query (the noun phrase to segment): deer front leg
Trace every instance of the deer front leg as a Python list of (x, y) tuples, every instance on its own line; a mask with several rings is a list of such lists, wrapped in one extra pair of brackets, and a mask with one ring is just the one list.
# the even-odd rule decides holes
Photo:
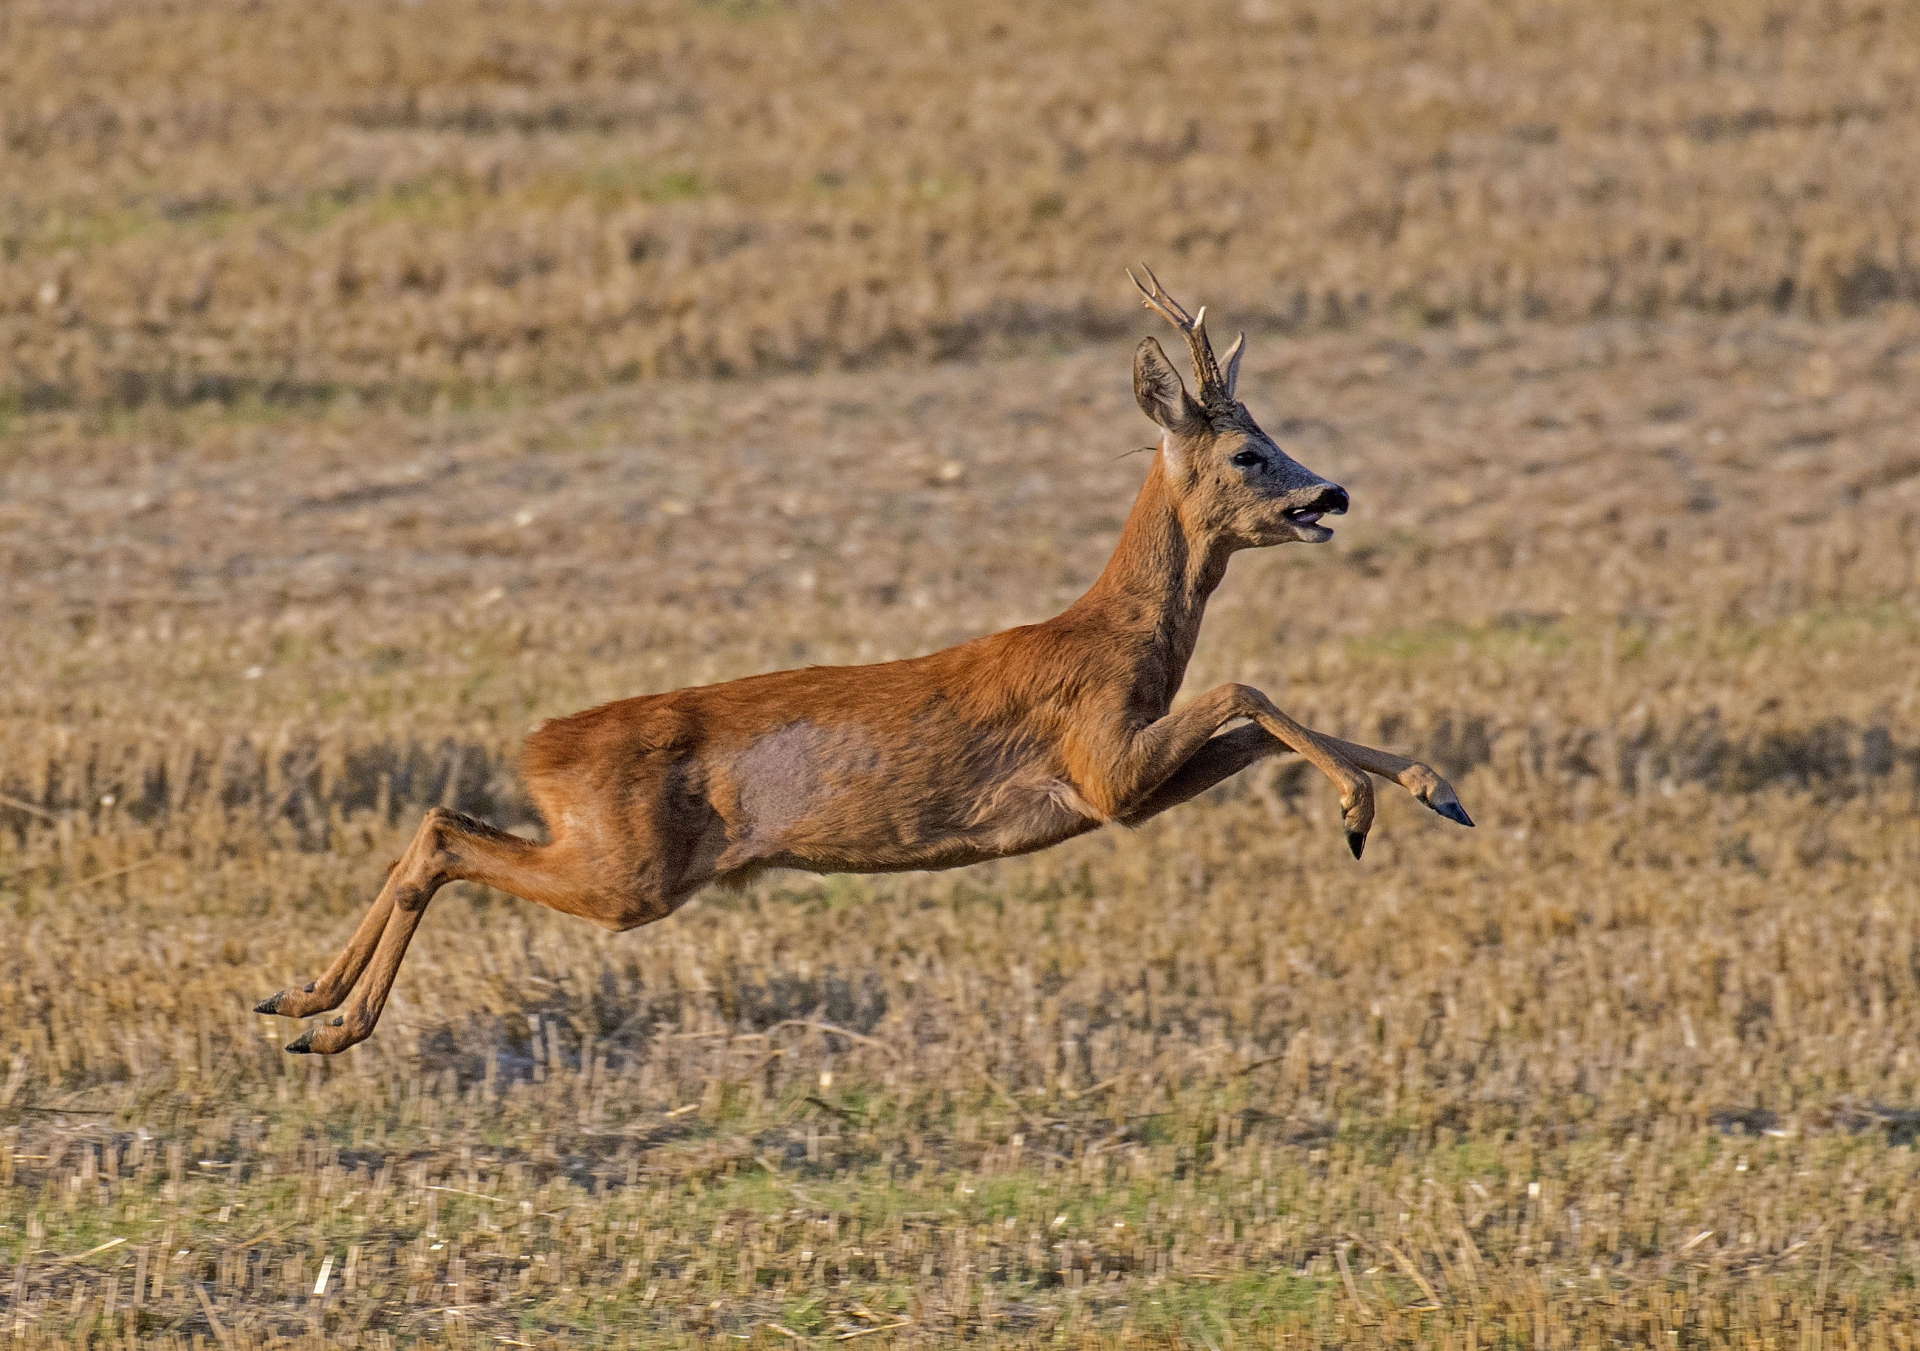
[(1256, 725), (1248, 724), (1223, 732), (1211, 738), (1142, 801), (1121, 813), (1117, 820), (1125, 826), (1134, 827), (1197, 796), (1258, 761), (1282, 753), (1290, 749)]
[(1470, 828), (1475, 826), (1450, 784), (1427, 765), (1392, 753), (1316, 733), (1322, 741), (1368, 772), (1393, 779), (1419, 801), (1447, 819)]
[(1213, 688), (1186, 708), (1151, 723), (1132, 737), (1116, 770), (1102, 777), (1105, 797), (1114, 804), (1110, 816), (1126, 820), (1207, 744), (1224, 724), (1245, 718), (1270, 737), (1300, 754), (1332, 780), (1339, 792), (1348, 846), (1356, 859), (1360, 857), (1375, 813), (1372, 786), (1366, 772), (1279, 709), (1266, 695), (1250, 686), (1235, 684)]
[[(1212, 737), (1143, 801), (1120, 815), (1121, 823), (1132, 827), (1189, 800), (1262, 759), (1286, 752), (1289, 748), (1256, 725), (1245, 725)], [(1427, 765), (1315, 731), (1315, 735), (1366, 771), (1392, 778), (1421, 802), (1448, 819), (1469, 827), (1474, 824), (1461, 805), (1451, 785)]]

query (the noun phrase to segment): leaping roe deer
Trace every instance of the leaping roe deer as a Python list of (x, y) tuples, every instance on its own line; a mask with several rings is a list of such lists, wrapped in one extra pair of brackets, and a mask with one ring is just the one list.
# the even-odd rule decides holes
[(1060, 615), (914, 659), (857, 667), (811, 667), (624, 700), (543, 724), (526, 742), (521, 770), (551, 837), (543, 845), (440, 807), (430, 811), (346, 947), (316, 982), (269, 997), (256, 1011), (299, 1018), (348, 1007), (288, 1045), (289, 1052), (338, 1053), (372, 1034), (414, 932), (436, 890), (452, 880), (474, 881), (620, 932), (663, 919), (709, 883), (741, 884), (767, 869), (868, 873), (948, 868), (1042, 849), (1112, 822), (1133, 826), (1190, 799), (1258, 760), (1289, 750), (1304, 756), (1337, 786), (1350, 851), (1359, 858), (1375, 812), (1369, 773), (1392, 778), (1427, 806), (1462, 825), (1472, 825), (1451, 787), (1425, 764), (1308, 730), (1247, 684), (1223, 684), (1170, 712), (1197, 640), (1205, 605), (1237, 550), (1330, 539), (1323, 517), (1348, 510), (1348, 494), (1286, 456), (1234, 396), (1244, 334), (1218, 363), (1199, 315), (1189, 316), (1146, 271), (1145, 304), (1182, 330), (1198, 377), (1196, 398), (1151, 336), (1134, 353), (1135, 398), (1161, 431), (1157, 453), (1110, 562), (1088, 592)]

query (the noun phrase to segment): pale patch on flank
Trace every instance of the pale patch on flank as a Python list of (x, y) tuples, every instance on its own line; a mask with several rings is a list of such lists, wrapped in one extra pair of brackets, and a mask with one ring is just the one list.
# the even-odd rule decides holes
[(753, 741), (732, 763), (732, 776), (739, 785), (739, 807), (750, 838), (763, 843), (776, 839), (807, 817), (820, 802), (822, 778), (838, 780), (875, 773), (881, 768), (881, 747), (868, 730), (857, 726), (823, 728), (809, 721), (799, 721)]

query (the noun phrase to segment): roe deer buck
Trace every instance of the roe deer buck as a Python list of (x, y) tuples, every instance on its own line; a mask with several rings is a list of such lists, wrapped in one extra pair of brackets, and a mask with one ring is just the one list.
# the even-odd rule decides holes
[(1182, 330), (1199, 380), (1196, 399), (1151, 336), (1136, 349), (1133, 379), (1138, 404), (1162, 431), (1157, 453), (1110, 562), (1088, 592), (1059, 616), (913, 659), (868, 666), (793, 670), (624, 700), (543, 724), (525, 743), (522, 773), (551, 837), (542, 845), (440, 807), (430, 811), (346, 947), (317, 982), (267, 998), (256, 1010), (299, 1018), (334, 1009), (354, 993), (343, 1015), (298, 1037), (288, 1051), (336, 1054), (373, 1031), (412, 936), (435, 891), (451, 880), (471, 880), (619, 931), (663, 919), (709, 882), (740, 883), (769, 868), (862, 873), (945, 868), (1042, 849), (1110, 822), (1133, 825), (1188, 800), (1259, 759), (1290, 749), (1317, 766), (1338, 788), (1350, 850), (1358, 859), (1375, 812), (1369, 773), (1393, 778), (1434, 811), (1471, 826), (1451, 787), (1424, 764), (1307, 730), (1246, 684), (1221, 685), (1171, 713), (1208, 602), (1236, 550), (1332, 537), (1321, 517), (1347, 511), (1348, 493), (1287, 457), (1233, 396), (1245, 334), (1218, 364), (1199, 313), (1190, 317), (1147, 270), (1145, 304)]

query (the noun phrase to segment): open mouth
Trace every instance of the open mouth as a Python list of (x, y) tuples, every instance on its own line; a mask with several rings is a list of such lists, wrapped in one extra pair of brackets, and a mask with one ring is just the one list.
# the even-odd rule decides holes
[(1322, 523), (1324, 517), (1335, 513), (1322, 506), (1303, 506), (1286, 511), (1282, 517), (1292, 529), (1294, 538), (1303, 542), (1314, 543), (1323, 543), (1332, 538), (1334, 533), (1331, 527)]

